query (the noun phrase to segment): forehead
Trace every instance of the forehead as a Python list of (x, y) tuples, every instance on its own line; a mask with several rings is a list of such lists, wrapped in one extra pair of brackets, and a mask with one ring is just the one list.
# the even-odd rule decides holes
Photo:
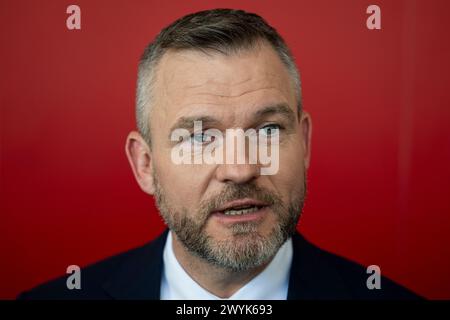
[(241, 113), (269, 104), (284, 103), (295, 108), (295, 93), (289, 73), (275, 51), (268, 45), (261, 45), (251, 49), (228, 55), (217, 53), (206, 54), (199, 51), (188, 50), (167, 52), (162, 58), (158, 65), (154, 90), (154, 101), (151, 120), (153, 122), (170, 124), (181, 116), (212, 112), (217, 116), (237, 116)]

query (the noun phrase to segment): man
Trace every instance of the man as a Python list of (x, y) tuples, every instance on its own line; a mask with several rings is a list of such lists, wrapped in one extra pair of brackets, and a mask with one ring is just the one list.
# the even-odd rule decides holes
[[(310, 164), (311, 148), (311, 116), (303, 110), (299, 75), (291, 53), (280, 35), (259, 16), (239, 10), (218, 9), (200, 12), (183, 17), (163, 30), (146, 49), (139, 64), (136, 106), (138, 132), (130, 132), (126, 144), (126, 153), (137, 181), (143, 191), (155, 197), (160, 213), (170, 230), (148, 244), (83, 269), (81, 290), (67, 290), (65, 277), (51, 282), (22, 295), (23, 298), (104, 299), (317, 299), (416, 298), (414, 294), (385, 278), (381, 278), (380, 289), (369, 288), (365, 268), (317, 248), (296, 232), (306, 193), (306, 172)], [(175, 163), (173, 151), (180, 146), (195, 146), (196, 150), (184, 149), (190, 159), (197, 152), (203, 153), (212, 140), (206, 129), (221, 133), (231, 129), (250, 129), (271, 139), (270, 149), (278, 154), (276, 170), (269, 174), (261, 174), (267, 165), (260, 162), (215, 162)], [(228, 137), (222, 143), (227, 146), (226, 153), (234, 155)], [(188, 135), (172, 138), (175, 130), (184, 130)], [(245, 159), (249, 158), (250, 147), (245, 147)], [(194, 130), (197, 123), (202, 125), (201, 130)], [(220, 151), (215, 147), (213, 157)]]

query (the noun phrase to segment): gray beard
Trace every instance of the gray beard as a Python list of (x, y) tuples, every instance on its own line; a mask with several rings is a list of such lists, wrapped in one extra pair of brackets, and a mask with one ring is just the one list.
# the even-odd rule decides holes
[[(156, 203), (163, 219), (167, 225), (189, 252), (215, 266), (231, 272), (238, 272), (247, 271), (268, 264), (280, 248), (295, 232), (303, 207), (306, 191), (306, 179), (304, 179), (304, 185), (301, 191), (294, 197), (294, 201), (287, 206), (283, 204), (280, 197), (251, 183), (243, 185), (229, 185), (219, 194), (201, 203), (200, 208), (196, 214), (192, 216), (185, 208), (180, 211), (173, 210), (165, 197), (165, 193), (160, 184), (156, 174), (154, 174), (155, 192)], [(261, 235), (258, 231), (258, 223), (252, 222), (234, 223), (230, 228), (232, 235), (232, 240), (216, 240), (207, 234), (204, 230), (208, 216), (212, 209), (218, 207), (222, 204), (232, 200), (246, 197), (253, 198), (270, 204), (270, 208), (276, 215), (278, 221), (267, 236)]]

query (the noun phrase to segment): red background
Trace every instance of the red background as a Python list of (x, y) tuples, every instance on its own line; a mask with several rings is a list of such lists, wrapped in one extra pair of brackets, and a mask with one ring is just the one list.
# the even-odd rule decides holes
[(293, 50), (302, 74), (305, 107), (313, 116), (312, 164), (309, 174), (309, 194), (300, 228), (308, 238), (322, 247), (362, 263), (379, 265), (383, 274), (429, 298), (450, 298), (450, 108), (450, 55), (448, 18), (450, 1), (376, 1), (382, 11), (382, 30), (368, 30), (365, 24), (370, 1), (199, 1), (109, 1), (75, 1), (81, 8), (82, 30), (70, 31), (65, 28), (67, 1), (0, 1), (1, 52), (0, 57), (1, 148), (0, 187), (0, 298), (12, 298), (21, 291), (63, 273), (69, 264), (84, 265), (143, 243), (156, 236), (163, 228), (152, 199), (141, 192), (134, 180), (124, 153), (125, 136), (134, 126), (134, 95), (137, 61), (145, 45), (166, 25), (186, 13), (213, 7), (236, 7), (259, 13), (279, 30)]

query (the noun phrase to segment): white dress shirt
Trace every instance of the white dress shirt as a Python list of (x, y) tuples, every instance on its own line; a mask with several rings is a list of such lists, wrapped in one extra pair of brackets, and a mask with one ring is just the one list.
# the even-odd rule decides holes
[[(292, 239), (288, 239), (282, 246), (269, 264), (263, 271), (242, 287), (229, 298), (231, 300), (286, 300), (288, 291), (290, 269), (292, 260), (293, 252)], [(172, 233), (169, 231), (165, 245), (163, 255), (163, 273), (161, 283), (161, 291), (160, 296), (161, 300), (223, 300), (200, 286), (197, 282), (192, 279), (179, 263), (173, 251), (172, 240)]]

